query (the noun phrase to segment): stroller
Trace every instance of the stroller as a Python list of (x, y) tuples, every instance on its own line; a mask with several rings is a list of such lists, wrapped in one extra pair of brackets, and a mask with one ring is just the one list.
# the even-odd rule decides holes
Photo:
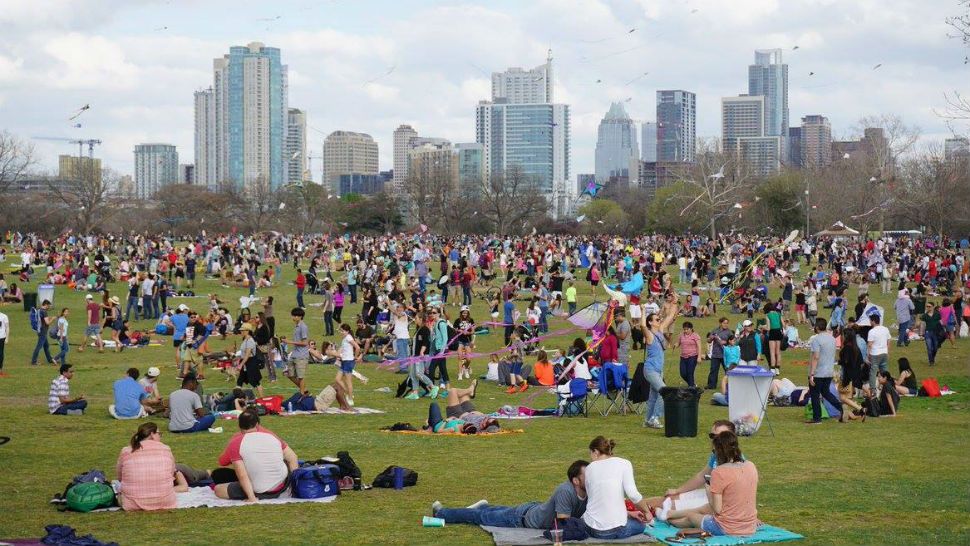
[(523, 342), (525, 342), (524, 352), (530, 355), (536, 352), (539, 348), (539, 342), (535, 340), (540, 334), (538, 325), (531, 325), (528, 321), (524, 321), (516, 327), (516, 331)]

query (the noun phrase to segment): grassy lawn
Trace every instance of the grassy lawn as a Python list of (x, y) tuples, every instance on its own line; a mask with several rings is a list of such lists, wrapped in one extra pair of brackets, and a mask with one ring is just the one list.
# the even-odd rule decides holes
[[(300, 457), (309, 459), (348, 450), (364, 471), (366, 482), (389, 465), (404, 465), (420, 473), (416, 488), (349, 492), (330, 505), (255, 506), (229, 509), (195, 509), (157, 513), (59, 513), (47, 501), (76, 473), (98, 467), (112, 477), (118, 453), (138, 424), (110, 419), (105, 409), (111, 400), (111, 384), (129, 367), (161, 366), (163, 394), (177, 389), (171, 343), (114, 354), (72, 350), (67, 360), (77, 367), (71, 393), (85, 393), (91, 404), (83, 417), (49, 417), (45, 398), (56, 370), (50, 366), (29, 367), (29, 357), (36, 338), (20, 305), (4, 307), (14, 330), (7, 345), (5, 370), (11, 377), (0, 379), (0, 434), (14, 438), (0, 450), (0, 538), (40, 537), (46, 524), (64, 523), (104, 540), (128, 544), (217, 544), (240, 540), (250, 544), (490, 544), (490, 537), (475, 527), (457, 525), (424, 530), (419, 523), (435, 498), (454, 507), (485, 498), (495, 505), (544, 499), (564, 477), (569, 462), (589, 456), (585, 446), (599, 433), (617, 440), (617, 454), (633, 461), (640, 492), (653, 496), (678, 485), (704, 465), (710, 448), (706, 435), (688, 439), (667, 439), (660, 431), (641, 428), (641, 415), (502, 422), (526, 433), (491, 437), (441, 437), (386, 434), (377, 429), (402, 420), (419, 426), (426, 417), (427, 402), (402, 400), (374, 390), (385, 385), (394, 388), (402, 377), (364, 363), (362, 372), (372, 380), (366, 386), (356, 383), (355, 404), (384, 410), (384, 415), (265, 418), (264, 424), (289, 442)], [(970, 342), (963, 340), (941, 351), (935, 369), (928, 369), (924, 347), (918, 342), (903, 350), (891, 347), (890, 364), (894, 373), (896, 358), (908, 355), (920, 380), (931, 375), (961, 394), (935, 399), (903, 399), (899, 417), (843, 424), (830, 421), (815, 427), (803, 425), (803, 408), (769, 408), (767, 427), (754, 437), (741, 439), (745, 455), (760, 468), (759, 515), (764, 521), (807, 535), (809, 544), (970, 544), (970, 435)], [(179, 462), (211, 469), (237, 425), (226, 420), (224, 434), (163, 435)], [(71, 307), (71, 335), (76, 342), (84, 329), (83, 294), (58, 287), (53, 308)], [(295, 289), (287, 283), (259, 293), (276, 296), (277, 332), (290, 335), (289, 308), (295, 303)], [(508, 395), (494, 385), (482, 385), (475, 403), (485, 412), (519, 402), (532, 393)], [(805, 385), (807, 351), (783, 352), (783, 374)], [(701, 400), (700, 429), (727, 415), (727, 409), (711, 406), (707, 392)], [(307, 384), (315, 393), (334, 376), (334, 367), (311, 366)], [(196, 293), (218, 292), (222, 299), (233, 303), (245, 292), (202, 281)], [(311, 336), (320, 341), (323, 328), (320, 308), (307, 308)], [(675, 354), (667, 353), (667, 384), (680, 385)], [(501, 332), (478, 337), (479, 349), (494, 350), (502, 341)], [(220, 374), (209, 371), (205, 392), (229, 388)], [(472, 315), (480, 322), (489, 319), (485, 303), (476, 299)], [(290, 395), (289, 382), (282, 378), (266, 391)], [(703, 335), (715, 325), (713, 319), (694, 320), (696, 329)], [(555, 397), (544, 393), (533, 401), (533, 406), (552, 406)], [(206, 299), (171, 300), (202, 309)], [(875, 302), (891, 310), (892, 300), (876, 294)], [(708, 363), (698, 364), (697, 379), (703, 383)], [(351, 319), (360, 307), (348, 305), (344, 317)], [(474, 373), (484, 373), (484, 361), (474, 362)], [(581, 304), (592, 299), (584, 283)], [(125, 294), (122, 284), (113, 285), (112, 294)], [(567, 345), (573, 335), (546, 345)], [(552, 329), (565, 327), (562, 319), (553, 319)], [(211, 342), (214, 351), (233, 342)], [(456, 364), (449, 362), (450, 374), (457, 376)], [(150, 328), (150, 321), (141, 321), (136, 328)]]

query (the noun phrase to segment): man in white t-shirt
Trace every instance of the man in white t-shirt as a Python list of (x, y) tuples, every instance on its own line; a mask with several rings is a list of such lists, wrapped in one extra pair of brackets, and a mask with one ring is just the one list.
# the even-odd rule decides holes
[(410, 354), (410, 348), (409, 343), (410, 339), (409, 326), (409, 320), (404, 308), (401, 304), (397, 303), (393, 305), (392, 315), (393, 333), (395, 340), (395, 354), (397, 359), (402, 359), (407, 358)]
[(3, 372), (4, 358), (4, 352), (5, 346), (9, 333), (9, 320), (7, 315), (1, 312), (0, 313), (0, 377), (7, 377), (7, 374)]
[(289, 484), (290, 473), (298, 467), (297, 455), (286, 443), (268, 430), (259, 426), (259, 418), (255, 411), (248, 410), (239, 415), (238, 422), (240, 432), (233, 436), (218, 461), (221, 466), (231, 465), (236, 474), (237, 480), (216, 485), (215, 493), (219, 498), (255, 502), (259, 499), (277, 498), (286, 490)]
[(869, 386), (871, 392), (875, 392), (878, 372), (888, 369), (888, 357), (889, 343), (891, 336), (889, 329), (881, 324), (881, 317), (877, 314), (869, 315), (869, 320), (872, 325), (868, 334), (867, 340), (870, 363)]

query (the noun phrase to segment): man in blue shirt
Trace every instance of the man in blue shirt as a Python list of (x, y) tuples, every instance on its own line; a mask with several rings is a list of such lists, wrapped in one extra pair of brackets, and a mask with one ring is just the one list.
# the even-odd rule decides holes
[(181, 370), (180, 348), (185, 339), (186, 333), (186, 329), (189, 323), (188, 313), (189, 309), (185, 304), (180, 304), (177, 308), (175, 314), (166, 320), (166, 325), (172, 328), (173, 334), (173, 346), (175, 349), (175, 359), (177, 367)]
[(503, 308), (503, 322), (505, 326), (504, 340), (506, 346), (510, 343), (512, 334), (515, 328), (514, 320), (515, 306), (511, 295), (507, 295)]
[(143, 387), (137, 380), (139, 373), (138, 368), (129, 368), (123, 378), (114, 382), (113, 387), (114, 403), (107, 408), (111, 416), (117, 419), (136, 419), (147, 415), (146, 407), (148, 395)]

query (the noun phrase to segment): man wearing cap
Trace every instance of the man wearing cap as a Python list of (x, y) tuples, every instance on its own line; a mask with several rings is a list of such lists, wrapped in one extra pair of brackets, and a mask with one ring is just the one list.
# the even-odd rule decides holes
[(746, 366), (757, 366), (762, 357), (761, 336), (754, 331), (752, 321), (745, 319), (742, 324), (742, 330), (738, 338), (738, 345), (740, 349), (741, 357), (739, 365)]
[(175, 349), (175, 358), (176, 366), (181, 369), (180, 347), (185, 340), (186, 334), (186, 329), (189, 323), (189, 318), (188, 314), (189, 308), (184, 304), (180, 304), (177, 308), (175, 314), (165, 321), (166, 325), (172, 328), (173, 334), (173, 346)]
[(137, 368), (129, 368), (121, 379), (114, 382), (113, 387), (114, 404), (108, 406), (108, 413), (116, 419), (124, 420), (141, 418), (148, 415), (147, 406), (148, 395), (138, 381), (139, 372)]
[(165, 400), (161, 395), (159, 390), (157, 381), (161, 370), (157, 367), (150, 367), (144, 375), (138, 381), (139, 385), (147, 395), (145, 402), (148, 412), (153, 414), (164, 411), (167, 407)]
[(104, 343), (101, 334), (100, 313), (101, 309), (101, 305), (93, 301), (93, 297), (90, 293), (85, 296), (87, 322), (83, 339), (78, 348), (78, 352), (82, 352), (87, 344), (89, 339), (94, 338), (96, 346), (100, 354), (104, 352)]

